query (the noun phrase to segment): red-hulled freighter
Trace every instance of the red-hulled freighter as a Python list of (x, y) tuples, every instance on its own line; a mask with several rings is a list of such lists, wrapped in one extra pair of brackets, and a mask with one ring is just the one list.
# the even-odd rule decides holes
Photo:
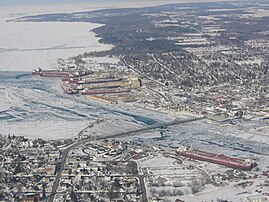
[(32, 71), (32, 75), (35, 76), (41, 76), (42, 72), (42, 69), (40, 68), (35, 69), (37, 70)]
[(55, 78), (75, 78), (77, 77), (89, 75), (92, 72), (87, 71), (83, 71), (65, 70), (43, 70), (40, 68), (35, 69), (37, 70), (32, 71), (32, 75), (35, 76), (39, 76)]
[(91, 90), (87, 90), (81, 91), (81, 94), (84, 95), (89, 95), (104, 94), (109, 94), (122, 93), (126, 93), (130, 92), (130, 89), (126, 89), (116, 88), (117, 89), (110, 88), (112, 89), (107, 89)]
[(77, 83), (80, 84), (89, 84), (102, 83), (115, 82), (120, 81), (123, 79), (121, 78), (116, 78), (112, 77), (110, 78), (98, 78), (87, 80), (88, 79), (84, 80), (81, 80)]
[(56, 77), (60, 78), (62, 77), (66, 77), (75, 72), (71, 71), (67, 71), (57, 70), (43, 70), (40, 68), (37, 69), (32, 72), (32, 75), (34, 75), (48, 77)]
[(176, 152), (179, 156), (183, 156), (189, 158), (197, 160), (210, 162), (213, 163), (218, 164), (237, 169), (246, 170), (251, 170), (255, 165), (256, 164), (249, 159), (242, 159), (231, 157), (226, 156), (222, 154), (218, 154), (210, 153), (198, 150), (188, 146), (180, 146), (176, 151)]
[(79, 81), (79, 77), (64, 77), (63, 76), (62, 81), (70, 82), (69, 83), (73, 84), (77, 84)]

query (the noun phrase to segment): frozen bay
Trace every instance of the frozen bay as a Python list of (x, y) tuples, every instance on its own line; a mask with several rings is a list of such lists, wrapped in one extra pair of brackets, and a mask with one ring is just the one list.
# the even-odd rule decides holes
[(100, 26), (99, 24), (87, 23), (79, 23), (47, 22), (43, 23), (29, 22), (4, 22), (0, 24), (0, 70), (5, 71), (5, 70), (12, 71), (30, 71), (38, 67), (46, 68), (47, 69), (53, 67), (57, 58), (67, 58), (85, 52), (105, 50), (110, 49), (111, 45), (100, 44), (97, 37), (95, 37), (95, 33), (91, 32), (90, 30)]
[[(166, 121), (170, 119), (165, 115), (154, 112), (148, 110), (138, 109), (126, 104), (116, 105), (108, 105), (98, 102), (86, 100), (84, 96), (74, 95), (67, 95), (61, 90), (58, 79), (49, 79), (37, 77), (32, 77), (31, 73), (19, 72), (1, 72), (0, 77), (0, 134), (5, 135), (11, 134), (24, 136), (34, 138), (57, 139), (73, 137), (82, 129), (88, 125), (100, 121), (105, 122), (109, 121), (109, 125), (105, 123), (104, 127), (111, 126), (118, 127), (122, 126), (125, 131), (130, 130), (129, 126), (138, 127), (155, 124), (160, 121)], [(94, 134), (97, 135), (104, 135), (112, 129), (109, 127), (103, 130), (102, 134)]]

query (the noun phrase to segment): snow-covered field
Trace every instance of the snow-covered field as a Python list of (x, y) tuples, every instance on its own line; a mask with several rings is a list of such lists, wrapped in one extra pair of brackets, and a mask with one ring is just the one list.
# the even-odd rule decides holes
[(102, 57), (92, 57), (88, 59), (92, 60), (93, 62), (100, 63), (106, 63), (117, 64), (120, 60), (117, 58)]

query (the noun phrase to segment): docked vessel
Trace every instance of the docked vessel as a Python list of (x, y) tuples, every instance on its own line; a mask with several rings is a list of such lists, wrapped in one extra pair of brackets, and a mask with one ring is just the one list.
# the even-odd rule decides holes
[(83, 71), (65, 70), (43, 70), (40, 68), (35, 69), (37, 70), (32, 71), (32, 75), (35, 76), (39, 76), (55, 78), (75, 78), (77, 77), (89, 75), (92, 72), (87, 71)]
[(108, 89), (92, 90), (85, 90), (81, 91), (81, 94), (84, 95), (90, 95), (103, 94), (107, 94), (122, 93), (126, 93), (130, 92), (130, 89), (125, 89), (115, 88), (117, 89), (110, 88), (112, 89)]
[(41, 68), (37, 68), (36, 70), (32, 71), (32, 75), (35, 76), (41, 76), (42, 70)]
[(81, 80), (77, 83), (80, 84), (94, 84), (99, 83), (114, 82), (120, 81), (123, 79), (119, 78), (104, 78), (106, 79), (102, 78), (97, 78), (93, 79), (89, 79)]
[(68, 71), (56, 70), (43, 70), (40, 68), (35, 69), (37, 70), (32, 71), (32, 75), (37, 76), (52, 77), (56, 77), (60, 78), (62, 77), (66, 77), (73, 73), (72, 71)]
[(79, 77), (63, 77), (62, 80), (63, 81), (73, 84), (77, 84), (79, 81)]
[(41, 72), (43, 73), (39, 76), (54, 78), (62, 78), (70, 75), (69, 74), (68, 72), (58, 72), (54, 71), (56, 72)]
[(204, 161), (217, 164), (222, 165), (233, 168), (238, 169), (250, 171), (255, 165), (250, 159), (243, 159), (226, 156), (222, 154), (218, 154), (210, 153), (198, 150), (188, 146), (180, 146), (176, 151), (177, 155), (197, 160)]

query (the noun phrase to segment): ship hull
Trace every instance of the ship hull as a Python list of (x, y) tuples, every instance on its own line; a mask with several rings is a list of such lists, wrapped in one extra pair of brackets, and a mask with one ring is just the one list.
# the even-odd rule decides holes
[(66, 77), (66, 76), (62, 78), (62, 81), (67, 81), (67, 82), (72, 84), (76, 84), (80, 81), (79, 80), (78, 78), (70, 77)]
[(32, 74), (34, 76), (40, 76), (41, 74), (41, 72), (37, 71), (33, 71)]
[[(248, 171), (252, 170), (253, 166), (253, 164), (251, 163), (243, 163), (243, 160), (222, 155), (219, 155), (205, 152), (197, 150), (192, 150), (194, 151), (177, 151), (176, 153), (180, 156), (201, 161), (204, 161), (212, 163), (221, 165), (232, 168), (237, 169)], [(199, 153), (199, 155), (196, 154)]]
[(90, 84), (103, 83), (114, 82), (123, 80), (120, 78), (113, 78), (111, 79), (103, 79), (89, 80), (85, 80), (87, 81), (83, 80), (78, 82), (80, 84)]
[(129, 90), (104, 90), (102, 91), (91, 91), (81, 92), (82, 95), (89, 95), (104, 94), (110, 94), (123, 93), (127, 93), (131, 91)]
[(51, 74), (43, 73), (40, 75), (44, 77), (57, 78), (62, 78), (68, 76), (67, 74)]

